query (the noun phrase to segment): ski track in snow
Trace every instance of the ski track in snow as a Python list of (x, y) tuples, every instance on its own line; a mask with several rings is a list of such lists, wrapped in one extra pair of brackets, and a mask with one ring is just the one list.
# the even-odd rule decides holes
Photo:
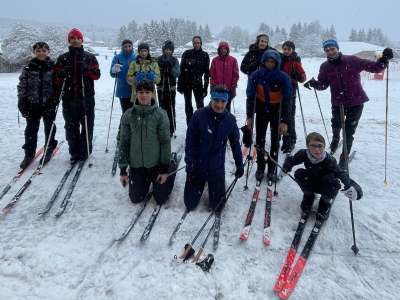
[[(205, 247), (203, 257), (210, 252), (216, 257), (210, 274), (204, 274), (201, 270), (174, 261), (173, 256), (183, 253), (184, 245), (192, 240), (209, 215), (207, 188), (197, 209), (191, 213), (182, 225), (172, 246), (168, 246), (168, 241), (184, 210), (183, 195), (185, 176), (184, 170), (177, 174), (174, 190), (169, 201), (163, 206), (149, 238), (141, 243), (140, 238), (156, 203), (151, 200), (135, 226), (123, 242), (112, 242), (125, 230), (137, 208), (130, 202), (127, 189), (120, 186), (118, 173), (112, 177), (111, 172), (120, 112), (119, 100), (115, 98), (109, 143), (109, 154), (105, 152), (114, 80), (108, 75), (112, 54), (104, 48), (98, 48), (102, 78), (95, 83), (96, 95), (96, 114), (94, 135), (98, 136), (91, 158), (92, 168), (85, 166), (64, 214), (58, 218), (54, 216), (72, 179), (74, 170), (49, 213), (41, 217), (37, 214), (47, 203), (68, 166), (68, 147), (66, 143), (37, 177), (8, 214), (0, 216), (0, 287), (2, 299), (185, 299), (278, 299), (272, 289), (291, 243), (300, 215), (301, 189), (287, 177), (277, 184), (278, 195), (272, 198), (271, 246), (262, 244), (263, 217), (267, 187), (263, 182), (248, 241), (240, 241), (239, 235), (243, 227), (255, 185), (254, 168), (249, 178), (249, 190), (244, 190), (245, 178), (239, 179), (222, 216), (219, 246), (216, 251), (212, 251), (212, 236)], [(291, 299), (396, 299), (400, 292), (397, 277), (398, 272), (400, 229), (398, 198), (399, 172), (399, 127), (400, 71), (390, 71), (389, 90), (389, 118), (388, 131), (387, 186), (383, 183), (385, 176), (385, 81), (362, 80), (370, 101), (366, 103), (352, 148), (358, 152), (350, 167), (350, 175), (363, 187), (364, 199), (353, 203), (356, 239), (360, 253), (356, 257), (351, 250), (353, 243), (348, 200), (341, 195), (337, 197), (330, 218), (325, 224)], [(0, 186), (2, 190), (15, 174), (22, 159), (25, 121), (20, 117), (22, 127), (18, 127), (16, 89), (19, 73), (0, 74), (1, 102), (3, 111), (0, 115), (1, 153)], [(300, 87), (301, 99), (308, 132), (315, 131), (325, 134), (314, 92)], [(172, 149), (176, 150), (185, 139), (184, 96), (177, 94), (177, 138), (172, 140)], [(239, 126), (245, 123), (245, 101), (246, 77), (241, 73), (235, 102), (236, 114)], [(32, 173), (39, 162), (35, 162), (22, 177), (0, 201), (2, 208), (6, 205)], [(318, 95), (330, 139), (330, 92), (325, 90)], [(317, 77), (319, 66), (325, 60), (304, 58), (302, 62), (308, 78)], [(296, 129), (299, 138), (294, 152), (305, 145), (299, 102), (297, 98)], [(58, 111), (56, 138), (60, 141), (65, 139), (62, 114)], [(298, 251), (303, 248), (316, 217), (311, 214)], [(212, 218), (192, 248), (198, 250), (212, 224)], [(235, 178), (229, 172), (232, 166), (227, 158), (226, 186)], [(39, 147), (43, 142), (43, 124), (39, 131)], [(278, 160), (282, 163), (285, 156), (281, 154)], [(240, 63), (243, 57), (234, 53)], [(269, 133), (265, 149), (269, 149)], [(104, 53), (111, 59), (105, 60)]]

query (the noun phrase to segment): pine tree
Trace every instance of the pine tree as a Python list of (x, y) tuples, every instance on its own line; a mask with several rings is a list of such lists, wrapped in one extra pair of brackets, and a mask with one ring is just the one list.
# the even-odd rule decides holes
[(336, 32), (334, 27), (332, 24), (329, 31), (329, 39), (332, 39), (337, 40)]
[(208, 43), (212, 42), (212, 35), (209, 27), (207, 23), (204, 29), (204, 37), (202, 37), (204, 42)]
[(125, 26), (124, 25), (120, 27), (116, 43), (116, 45), (120, 46), (123, 40), (128, 38), (127, 34), (127, 30)]
[(363, 28), (359, 30), (358, 33), (358, 41), (361, 42), (366, 42), (367, 37), (366, 36), (364, 29)]
[(202, 26), (200, 24), (199, 27), (197, 31), (197, 35), (201, 37), (204, 43), (204, 30)]
[(133, 20), (134, 21), (129, 22), (127, 29), (127, 38), (128, 38), (134, 43), (139, 39), (138, 32), (138, 27), (137, 23)]
[(366, 39), (367, 43), (372, 43), (373, 39), (373, 33), (371, 27), (368, 31)]
[(65, 26), (45, 25), (42, 29), (42, 39), (47, 42), (50, 48), (50, 56), (55, 60), (58, 56), (67, 51), (68, 47), (68, 43), (65, 37), (68, 33), (68, 28)]
[(353, 28), (352, 27), (351, 32), (349, 37), (349, 41), (352, 42), (358, 41), (357, 40), (358, 38), (356, 30)]
[(244, 34), (243, 30), (239, 27), (238, 26), (234, 26), (231, 31), (231, 35), (229, 41), (231, 48), (235, 47), (235, 52), (237, 52), (239, 48), (243, 46), (244, 40)]

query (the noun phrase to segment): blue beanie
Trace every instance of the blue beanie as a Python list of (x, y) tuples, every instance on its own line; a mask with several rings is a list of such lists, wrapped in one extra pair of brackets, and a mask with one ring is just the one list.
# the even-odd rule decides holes
[(331, 40), (326, 40), (323, 44), (323, 46), (324, 52), (326, 48), (330, 46), (332, 46), (338, 49), (339, 51), (339, 47), (338, 44), (335, 40), (329, 39)]
[(229, 93), (220, 91), (214, 90), (213, 90), (211, 94), (211, 99), (214, 100), (222, 100), (224, 102), (228, 102), (228, 94)]

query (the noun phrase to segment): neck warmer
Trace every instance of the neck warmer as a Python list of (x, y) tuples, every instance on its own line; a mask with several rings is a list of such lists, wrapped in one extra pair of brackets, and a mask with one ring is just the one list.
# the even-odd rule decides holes
[(326, 157), (327, 156), (327, 152), (325, 150), (321, 158), (317, 159), (314, 157), (312, 155), (308, 149), (306, 151), (308, 159), (312, 162), (310, 163), (317, 164), (323, 161)]

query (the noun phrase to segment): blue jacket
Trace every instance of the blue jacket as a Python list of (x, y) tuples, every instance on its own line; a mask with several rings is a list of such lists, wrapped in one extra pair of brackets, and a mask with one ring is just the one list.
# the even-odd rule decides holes
[(225, 156), (227, 139), (229, 139), (236, 165), (237, 170), (244, 170), (239, 140), (240, 136), (235, 117), (231, 113), (226, 110), (222, 113), (216, 113), (211, 109), (210, 104), (206, 107), (196, 110), (188, 125), (186, 136), (185, 156), (186, 168), (187, 173), (195, 172), (201, 178), (208, 174), (225, 174)]
[[(136, 59), (136, 55), (134, 54), (133, 49), (129, 54), (124, 51), (121, 46), (121, 52), (114, 56), (110, 69), (110, 75), (113, 79), (117, 77), (116, 97), (123, 98), (131, 98), (131, 92), (132, 86), (127, 83), (126, 78), (130, 63)], [(121, 72), (117, 73), (112, 73), (111, 69), (118, 61), (122, 65)]]
[[(270, 119), (277, 119), (279, 116), (279, 112), (280, 102), (282, 101), (281, 121), (286, 124), (290, 117), (291, 105), (293, 94), (292, 86), (290, 77), (285, 73), (280, 70), (281, 58), (278, 51), (271, 50), (266, 50), (261, 59), (259, 70), (252, 73), (248, 80), (248, 83), (246, 91), (247, 98), (246, 105), (247, 117), (252, 119), (253, 113), (255, 96), (257, 95), (256, 109), (255, 112), (267, 112)], [(272, 57), (277, 62), (277, 66), (273, 69), (268, 69), (262, 64), (267, 58)]]

